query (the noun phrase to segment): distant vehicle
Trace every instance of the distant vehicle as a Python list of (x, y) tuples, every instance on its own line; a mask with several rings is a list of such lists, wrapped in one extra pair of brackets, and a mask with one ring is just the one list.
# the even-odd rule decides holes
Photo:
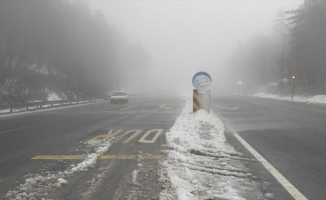
[(129, 97), (127, 93), (128, 92), (122, 91), (114, 91), (112, 94), (110, 99), (111, 103), (111, 104), (119, 102), (126, 103), (128, 103), (129, 99)]

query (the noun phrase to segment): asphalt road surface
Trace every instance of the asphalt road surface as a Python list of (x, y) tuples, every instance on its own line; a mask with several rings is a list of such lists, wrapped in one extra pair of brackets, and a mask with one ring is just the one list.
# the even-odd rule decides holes
[[(110, 102), (100, 102), (92, 104), (57, 109), (32, 112), (16, 115), (0, 116), (0, 199), (10, 199), (17, 194), (21, 194), (25, 192), (32, 197), (51, 199), (156, 199), (162, 189), (158, 179), (158, 168), (159, 162), (164, 156), (161, 151), (165, 143), (165, 132), (169, 130), (185, 105), (185, 101), (175, 96), (161, 95), (148, 95), (131, 98), (129, 104), (110, 104)], [(308, 199), (314, 199), (319, 200), (326, 199), (326, 122), (326, 106), (315, 105), (241, 96), (212, 98), (211, 107), (225, 123), (228, 129), (226, 133), (229, 143), (249, 157), (254, 158), (239, 142), (230, 132), (235, 131), (286, 178), (295, 187)], [(247, 163), (253, 175), (259, 178), (262, 192), (269, 199), (285, 200), (293, 198), (277, 180), (258, 162)], [(111, 149), (100, 157), (95, 166), (87, 168), (87, 171), (75, 173), (64, 178), (69, 182), (63, 187), (54, 187), (59, 175), (65, 173), (79, 164), (95, 151), (97, 146), (89, 146), (90, 142), (97, 141), (104, 138), (111, 138)]]
[[(25, 192), (39, 199), (44, 196), (48, 199), (143, 199), (157, 198), (161, 189), (157, 182), (157, 170), (158, 161), (162, 158), (161, 151), (162, 146), (165, 142), (164, 134), (171, 127), (183, 108), (185, 102), (181, 98), (162, 95), (148, 95), (144, 97), (131, 97), (128, 104), (110, 104), (110, 102), (104, 102), (41, 112), (31, 112), (22, 115), (0, 116), (0, 199), (9, 199), (13, 197), (5, 195)], [(112, 139), (112, 145), (110, 149), (97, 163), (95, 167), (89, 168), (87, 172), (75, 173), (67, 178), (68, 183), (65, 187), (54, 189), (47, 183), (57, 181), (50, 176), (57, 175), (81, 162), (87, 154), (93, 153), (94, 148), (88, 145), (88, 142), (107, 137)], [(138, 174), (133, 173), (138, 168)], [(50, 180), (44, 181), (44, 177)], [(33, 184), (36, 179), (37, 183)]]
[[(314, 105), (292, 102), (241, 96), (215, 98), (212, 102), (212, 109), (225, 121), (226, 125), (236, 132), (273, 166), (308, 199), (319, 200), (326, 199), (326, 106)], [(271, 186), (269, 188), (275, 194), (274, 198), (284, 200), (289, 199), (293, 199), (289, 194), (285, 192), (275, 179), (265, 172), (261, 172), (265, 177)], [(256, 172), (260, 174), (259, 170), (265, 170), (256, 165)]]

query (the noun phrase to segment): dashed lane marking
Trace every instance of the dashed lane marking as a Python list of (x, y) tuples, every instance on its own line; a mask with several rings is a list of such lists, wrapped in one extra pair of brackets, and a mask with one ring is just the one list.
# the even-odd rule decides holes
[[(139, 155), (103, 155), (98, 158), (101, 160), (132, 160), (140, 158), (140, 159), (147, 160), (158, 160), (162, 158), (163, 158), (164, 155), (154, 154), (141, 154)], [(83, 160), (87, 158), (87, 156), (85, 155), (39, 155), (32, 158), (30, 159), (35, 160)]]

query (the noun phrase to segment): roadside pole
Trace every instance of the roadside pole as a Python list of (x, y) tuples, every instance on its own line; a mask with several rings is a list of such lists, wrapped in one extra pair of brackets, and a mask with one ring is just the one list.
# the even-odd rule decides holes
[(193, 85), (196, 89), (193, 90), (193, 113), (197, 112), (198, 110), (203, 109), (210, 113), (210, 90), (208, 89), (210, 86), (212, 82), (212, 80), (210, 76), (207, 72), (199, 72), (195, 74), (192, 80)]
[(293, 102), (294, 90), (294, 84), (295, 76), (292, 76), (292, 100)]

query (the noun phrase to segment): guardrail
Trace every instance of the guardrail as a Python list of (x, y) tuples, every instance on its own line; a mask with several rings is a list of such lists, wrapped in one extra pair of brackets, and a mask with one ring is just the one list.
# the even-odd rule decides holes
[(108, 99), (102, 98), (93, 98), (89, 99), (81, 99), (63, 100), (48, 101), (42, 102), (38, 102), (19, 104), (12, 104), (0, 105), (0, 110), (4, 110), (8, 109), (10, 111), (2, 114), (13, 113), (13, 109), (17, 109), (26, 108), (26, 112), (27, 110), (28, 112), (29, 108), (33, 107), (33, 110), (37, 109), (41, 109), (45, 106), (50, 107), (64, 106), (68, 105), (86, 103), (90, 103), (100, 101), (104, 101)]

